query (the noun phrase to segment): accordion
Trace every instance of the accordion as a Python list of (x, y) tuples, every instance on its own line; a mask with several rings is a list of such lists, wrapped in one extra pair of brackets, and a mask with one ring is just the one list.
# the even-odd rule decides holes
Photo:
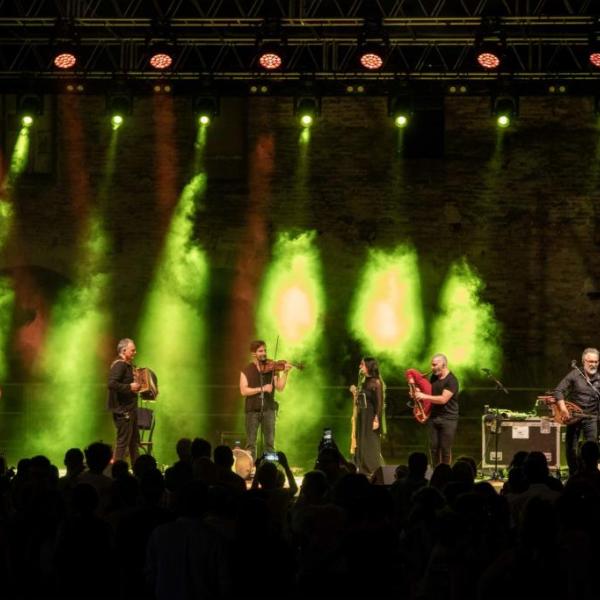
[(134, 368), (133, 370), (134, 382), (140, 385), (139, 395), (146, 400), (155, 400), (158, 395), (158, 384), (156, 375), (150, 368)]

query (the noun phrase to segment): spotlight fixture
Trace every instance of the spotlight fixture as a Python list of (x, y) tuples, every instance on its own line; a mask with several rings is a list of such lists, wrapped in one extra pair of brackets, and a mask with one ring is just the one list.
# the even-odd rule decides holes
[(79, 61), (79, 35), (74, 20), (59, 18), (55, 22), (50, 42), (51, 52), (51, 62), (53, 67), (58, 70), (63, 71), (74, 69), (77, 65)]
[(384, 55), (385, 47), (372, 44), (359, 49), (358, 58), (360, 64), (365, 70), (374, 71), (380, 69), (384, 63)]
[(17, 116), (20, 122), (23, 127), (31, 127), (34, 123), (36, 117), (43, 114), (43, 96), (36, 94), (24, 94), (17, 97)]
[(174, 49), (172, 45), (169, 45), (160, 43), (156, 43), (151, 46), (148, 53), (148, 64), (154, 69), (158, 71), (163, 71), (171, 67), (174, 61)]
[(364, 19), (362, 27), (358, 35), (357, 44), (358, 44), (357, 55), (358, 63), (360, 67), (368, 71), (375, 71), (381, 69), (384, 63), (384, 59), (389, 41), (389, 37), (383, 26), (381, 15), (370, 15)]
[(593, 43), (591, 43), (588, 52), (588, 59), (591, 65), (596, 68), (600, 69), (600, 45), (597, 41)]
[(510, 126), (514, 118), (518, 116), (519, 108), (519, 101), (518, 96), (510, 95), (500, 95), (492, 99), (492, 114), (496, 116), (497, 125), (502, 128), (506, 128)]
[(125, 117), (131, 115), (133, 111), (133, 101), (132, 94), (128, 91), (116, 91), (108, 94), (107, 97), (107, 111), (110, 116), (113, 129), (117, 129), (124, 123)]
[(220, 111), (219, 98), (213, 95), (200, 95), (194, 97), (192, 101), (193, 103), (193, 111), (200, 125), (205, 126), (209, 125), (214, 117), (218, 116)]
[(488, 71), (496, 70), (500, 68), (506, 51), (506, 35), (503, 29), (499, 18), (490, 18), (484, 17), (478, 30), (475, 37), (475, 52), (476, 60), (480, 67)]
[(264, 18), (258, 29), (256, 37), (256, 42), (258, 49), (256, 56), (256, 62), (260, 68), (266, 71), (275, 71), (281, 69), (285, 66), (285, 60), (284, 49), (286, 40), (281, 23), (281, 19), (277, 16), (269, 16)]
[(547, 88), (547, 92), (552, 95), (562, 95), (568, 93), (568, 87), (566, 83), (558, 82), (560, 83), (553, 83), (549, 84)]
[(83, 83), (79, 82), (70, 82), (65, 85), (64, 89), (67, 93), (71, 94), (76, 93), (82, 93), (85, 91), (85, 87)]
[(53, 59), (53, 63), (56, 68), (60, 70), (68, 70), (73, 68), (77, 65), (78, 60), (76, 52), (72, 49), (63, 48), (55, 52)]
[(277, 44), (265, 44), (260, 49), (257, 60), (260, 67), (266, 71), (274, 71), (281, 68), (284, 64), (283, 51)]
[(312, 96), (302, 96), (294, 99), (294, 114), (299, 117), (300, 123), (303, 127), (309, 127), (313, 125), (316, 117), (320, 115), (321, 109), (321, 101), (320, 97)]
[(407, 127), (410, 123), (410, 119), (414, 112), (414, 102), (412, 96), (403, 93), (402, 95), (390, 96), (388, 100), (388, 114), (393, 120), (396, 127), (403, 129)]

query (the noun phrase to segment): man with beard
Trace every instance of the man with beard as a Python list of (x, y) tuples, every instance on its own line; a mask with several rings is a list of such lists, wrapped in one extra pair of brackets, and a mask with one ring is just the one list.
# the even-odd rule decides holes
[(570, 476), (577, 470), (577, 453), (579, 438), (581, 433), (586, 441), (598, 442), (598, 419), (600, 403), (600, 375), (598, 371), (600, 352), (595, 348), (586, 348), (582, 354), (583, 372), (575, 366), (563, 379), (558, 385), (553, 394), (557, 401), (557, 405), (564, 422), (568, 419), (570, 415), (564, 401), (566, 394), (570, 400), (581, 408), (588, 416), (566, 427), (566, 452)]

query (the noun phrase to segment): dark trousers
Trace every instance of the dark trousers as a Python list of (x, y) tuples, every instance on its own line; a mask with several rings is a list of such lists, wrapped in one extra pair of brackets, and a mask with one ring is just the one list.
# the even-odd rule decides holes
[(137, 410), (135, 407), (129, 410), (120, 412), (113, 412), (113, 419), (116, 430), (116, 445), (114, 455), (114, 460), (124, 460), (126, 455), (129, 454), (131, 465), (133, 466), (139, 454), (139, 445), (140, 441), (137, 420)]
[(452, 458), (451, 451), (457, 428), (458, 419), (449, 419), (441, 417), (435, 417), (427, 421), (429, 432), (430, 448), (432, 459), (432, 465), (435, 466), (440, 463), (450, 464)]
[(598, 442), (598, 417), (593, 418), (583, 418), (577, 423), (567, 426), (565, 440), (567, 462), (570, 475), (574, 474), (578, 466), (577, 462), (578, 446), (580, 435), (582, 434), (585, 441), (591, 441)]
[(246, 432), (246, 448), (251, 454), (254, 460), (256, 460), (256, 444), (258, 429), (260, 425), (262, 428), (262, 433), (264, 440), (264, 452), (275, 452), (274, 440), (275, 438), (275, 432), (276, 410), (264, 410), (262, 414), (258, 411), (254, 412), (246, 412), (245, 418)]

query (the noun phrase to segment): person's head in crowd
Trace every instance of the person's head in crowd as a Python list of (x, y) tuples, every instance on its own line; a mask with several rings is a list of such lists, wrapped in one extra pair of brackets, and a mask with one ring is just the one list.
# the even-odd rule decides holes
[(472, 472), (473, 479), (476, 479), (477, 475), (477, 464), (475, 460), (471, 457), (469, 456), (460, 456), (456, 461), (456, 463), (461, 462), (467, 463), (470, 467)]
[(166, 470), (164, 479), (165, 487), (171, 492), (176, 492), (182, 489), (184, 485), (193, 479), (193, 469), (191, 464), (181, 461)]
[(340, 474), (340, 461), (339, 450), (332, 447), (324, 447), (319, 452), (317, 460), (315, 464), (315, 469), (324, 472), (330, 481)]
[(300, 496), (308, 504), (318, 504), (322, 502), (326, 496), (329, 489), (329, 484), (324, 472), (317, 470), (306, 472), (303, 479), (300, 490)]
[(82, 472), (85, 468), (84, 455), (80, 448), (71, 448), (66, 451), (64, 458), (64, 463), (68, 476), (75, 476)]
[(149, 454), (141, 454), (136, 460), (133, 466), (133, 473), (135, 477), (139, 480), (143, 477), (144, 473), (150, 470), (157, 468), (157, 463), (155, 458)]
[(18, 461), (17, 466), (17, 470), (16, 477), (19, 479), (24, 479), (28, 477), (31, 464), (31, 458), (23, 458)]
[(409, 474), (409, 467), (406, 465), (401, 464), (396, 467), (394, 473), (395, 480), (397, 481), (405, 479)]
[(546, 483), (549, 476), (549, 471), (546, 457), (542, 452), (536, 451), (532, 451), (528, 455), (524, 462), (523, 467), (525, 475), (530, 484), (535, 484)]
[(205, 439), (201, 438), (195, 438), (191, 444), (191, 453), (192, 459), (205, 458), (211, 459), (212, 446), (209, 441)]
[(512, 468), (522, 468), (525, 461), (529, 453), (528, 451), (520, 450), (514, 454), (512, 459), (509, 465), (509, 469)]
[(188, 438), (182, 438), (177, 441), (176, 446), (176, 452), (179, 460), (184, 462), (188, 462), (192, 460), (192, 440)]
[(0, 477), (6, 474), (7, 470), (7, 465), (5, 457), (2, 455), (0, 455)]
[(116, 460), (111, 467), (111, 474), (112, 478), (116, 480), (129, 477), (129, 467), (127, 462), (123, 460)]
[(234, 466), (234, 458), (232, 449), (228, 446), (224, 445), (218, 445), (214, 450), (213, 455), (214, 463), (219, 467), (230, 469)]
[(101, 474), (109, 464), (112, 458), (112, 450), (111, 446), (102, 442), (94, 442), (87, 447), (84, 451), (87, 465), (90, 472), (96, 474)]
[(260, 463), (257, 469), (255, 476), (257, 479), (258, 483), (262, 489), (272, 489), (283, 488), (285, 481), (285, 476), (276, 463), (264, 460)]
[(46, 480), (53, 479), (56, 473), (56, 471), (47, 457), (43, 455), (37, 455), (31, 458), (30, 467), (30, 476), (39, 480), (43, 479)]
[(434, 468), (430, 481), (430, 486), (439, 490), (443, 492), (445, 488), (452, 479), (452, 469), (449, 464), (441, 463)]
[(412, 479), (420, 479), (424, 478), (427, 470), (428, 462), (426, 454), (422, 452), (414, 452), (409, 455), (408, 462), (408, 466), (409, 476)]
[(475, 474), (470, 463), (463, 461), (457, 461), (452, 467), (452, 481), (460, 483), (468, 486), (473, 485), (475, 476)]

